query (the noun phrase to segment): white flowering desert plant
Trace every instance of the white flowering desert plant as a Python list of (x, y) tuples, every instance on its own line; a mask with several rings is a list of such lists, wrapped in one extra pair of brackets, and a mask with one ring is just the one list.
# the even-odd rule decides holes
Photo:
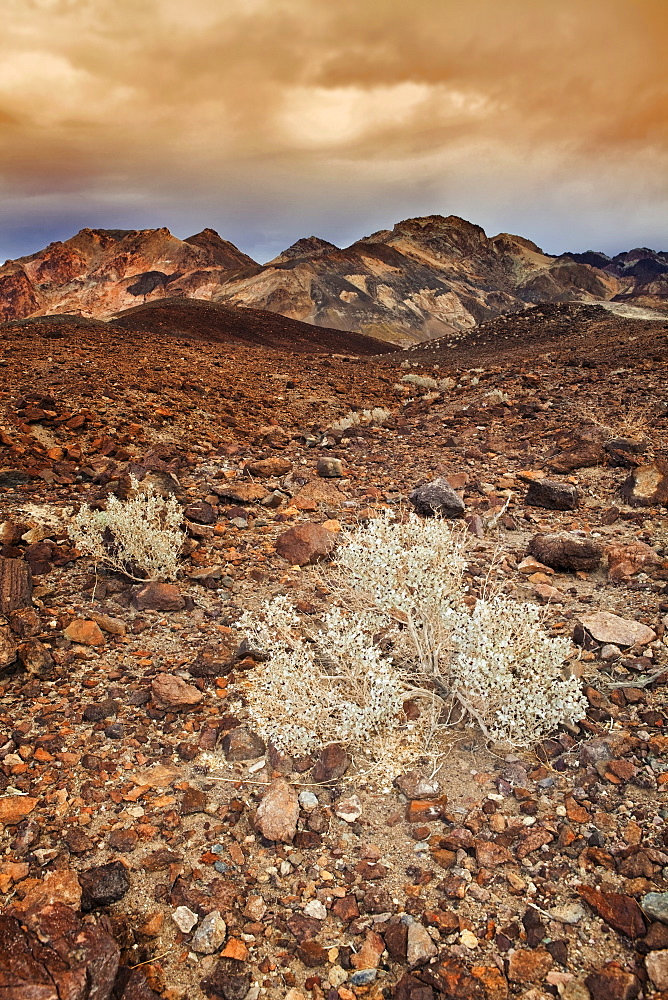
[(178, 557), (185, 540), (185, 535), (180, 527), (184, 512), (175, 497), (163, 498), (151, 483), (143, 484), (131, 475), (131, 495), (123, 501), (112, 495), (108, 498), (106, 510), (93, 510), (85, 503), (68, 525), (68, 532), (77, 549), (94, 560), (137, 580), (148, 581), (163, 581), (175, 579), (179, 571)]
[[(377, 757), (403, 731), (405, 744), (414, 745), (454, 717), (469, 719), (491, 741), (521, 746), (537, 741), (564, 723), (571, 724), (585, 716), (586, 703), (576, 678), (564, 676), (563, 665), (575, 650), (568, 641), (547, 635), (539, 609), (493, 592), (474, 600), (464, 586), (466, 535), (438, 518), (420, 519), (413, 515), (395, 523), (388, 514), (351, 533), (340, 545), (332, 590), (335, 606), (316, 629), (303, 625), (287, 598), (279, 597), (265, 605), (258, 618), (246, 613), (239, 624), (251, 641), (270, 652), (270, 662), (258, 665), (247, 677), (249, 711), (259, 731), (283, 750), (299, 754), (327, 742), (342, 740)], [(420, 720), (410, 724), (403, 712), (408, 699), (420, 705)]]

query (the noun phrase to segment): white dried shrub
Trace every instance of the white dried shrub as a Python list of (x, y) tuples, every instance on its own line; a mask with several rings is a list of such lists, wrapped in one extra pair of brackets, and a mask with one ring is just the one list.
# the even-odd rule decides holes
[(261, 735), (285, 753), (304, 754), (332, 742), (342, 740), (353, 746), (363, 745), (370, 739), (380, 739), (405, 724), (402, 707), (405, 684), (394, 664), (373, 641), (373, 635), (384, 626), (384, 617), (370, 611), (350, 613), (335, 607), (306, 632), (287, 597), (280, 596), (265, 604), (259, 619), (247, 613), (239, 620), (239, 626), (252, 644), (271, 651), (270, 663), (260, 664), (247, 675), (247, 706), (250, 715)]
[(360, 411), (352, 411), (337, 420), (331, 425), (330, 429), (336, 433), (340, 433), (352, 427), (367, 426), (382, 426), (392, 415), (390, 410), (382, 407), (375, 407), (370, 409), (364, 409)]
[[(249, 711), (260, 733), (288, 752), (304, 752), (326, 742), (342, 740), (377, 757), (388, 751), (386, 739), (403, 731), (408, 744), (424, 739), (455, 716), (477, 725), (488, 739), (518, 746), (530, 744), (562, 725), (582, 719), (587, 705), (576, 678), (563, 676), (564, 662), (575, 652), (569, 641), (549, 636), (536, 606), (519, 603), (499, 594), (473, 599), (464, 586), (466, 534), (438, 518), (420, 519), (413, 514), (396, 524), (388, 514), (351, 533), (339, 546), (332, 598), (340, 605), (325, 616), (319, 630), (307, 632), (286, 597), (266, 604), (258, 620), (247, 613), (240, 624), (252, 641), (271, 653), (270, 662), (258, 665), (249, 675)], [(408, 698), (421, 704), (421, 721), (411, 727), (401, 709)]]
[(94, 560), (137, 580), (164, 581), (175, 579), (179, 571), (178, 558), (186, 537), (180, 528), (184, 512), (175, 497), (164, 498), (157, 493), (152, 483), (143, 484), (131, 475), (131, 494), (124, 502), (113, 495), (108, 498), (106, 510), (97, 511), (84, 504), (72, 518), (67, 530), (77, 549)]
[(419, 388), (430, 390), (448, 391), (454, 388), (456, 384), (455, 380), (451, 378), (435, 379), (428, 376), (420, 376), (416, 374), (405, 374), (401, 380), (402, 382), (412, 384)]

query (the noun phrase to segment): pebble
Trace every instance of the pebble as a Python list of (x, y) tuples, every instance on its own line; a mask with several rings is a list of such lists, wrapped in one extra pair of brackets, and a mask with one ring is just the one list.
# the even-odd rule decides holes
[(352, 795), (338, 801), (334, 808), (335, 815), (339, 818), (350, 824), (354, 823), (362, 814), (362, 806), (358, 795)]
[(297, 794), (293, 786), (283, 779), (276, 779), (271, 783), (258, 808), (255, 821), (256, 828), (269, 840), (291, 843), (295, 836), (299, 814), (299, 804)]
[(184, 905), (176, 907), (172, 914), (172, 919), (182, 933), (188, 934), (198, 922), (198, 915)]
[[(227, 930), (226, 924), (218, 910), (213, 910), (204, 917), (195, 931), (191, 940), (191, 947), (195, 952), (206, 955), (210, 955), (217, 951), (225, 941)], [(178, 909), (187, 909), (187, 907), (181, 907)]]
[(651, 892), (644, 895), (640, 901), (640, 905), (646, 916), (653, 920), (657, 920), (668, 925), (668, 892), (665, 893)]
[(327, 909), (321, 901), (317, 899), (313, 899), (308, 902), (304, 908), (304, 913), (309, 916), (319, 920), (325, 920), (327, 916)]

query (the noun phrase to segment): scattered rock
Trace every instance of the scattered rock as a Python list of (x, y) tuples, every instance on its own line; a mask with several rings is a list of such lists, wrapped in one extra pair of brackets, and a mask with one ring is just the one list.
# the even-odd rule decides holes
[(308, 523), (291, 527), (277, 537), (275, 548), (278, 554), (284, 558), (291, 565), (297, 565), (302, 566), (312, 564), (328, 556), (336, 546), (336, 535), (320, 524)]
[(416, 488), (410, 493), (408, 498), (417, 513), (422, 516), (433, 516), (437, 514), (446, 518), (453, 519), (463, 517), (465, 510), (465, 505), (459, 494), (455, 492), (446, 478), (440, 477), (422, 486)]
[(608, 892), (602, 892), (585, 885), (580, 885), (577, 890), (581, 896), (602, 919), (620, 933), (632, 939), (642, 936), (645, 932), (646, 928), (641, 909), (633, 898), (624, 894)]
[(668, 892), (661, 893), (655, 892), (649, 892), (642, 897), (640, 905), (645, 915), (652, 920), (656, 920), (668, 925)]
[(322, 457), (318, 459), (316, 471), (318, 475), (324, 478), (339, 478), (343, 476), (344, 470), (342, 461), (336, 458), (330, 457)]
[(18, 644), (18, 658), (28, 674), (40, 678), (49, 678), (54, 670), (54, 661), (50, 651), (43, 643), (36, 639), (30, 639)]
[(292, 464), (290, 460), (277, 456), (259, 460), (248, 463), (246, 468), (251, 475), (265, 478), (272, 477), (279, 477), (288, 474), (292, 468)]
[(636, 621), (622, 618), (610, 612), (600, 611), (587, 615), (580, 615), (580, 621), (582, 625), (595, 641), (601, 644), (611, 644), (620, 647), (629, 647), (635, 645), (646, 645), (656, 639), (656, 634), (650, 627)]
[(37, 798), (25, 795), (8, 795), (0, 797), (0, 824), (7, 825), (13, 825), (18, 823), (33, 811), (38, 802)]
[(141, 588), (134, 596), (133, 602), (139, 611), (150, 610), (167, 612), (182, 610), (185, 606), (185, 601), (175, 584), (151, 582)]
[(625, 971), (615, 964), (610, 963), (600, 970), (587, 976), (584, 981), (592, 1000), (635, 1000), (639, 993), (641, 988), (640, 980), (635, 974)]
[(237, 762), (256, 759), (263, 756), (267, 750), (266, 745), (259, 735), (243, 726), (237, 726), (224, 735), (222, 742), (222, 748), (226, 758), (230, 762)]
[(552, 967), (553, 961), (552, 957), (545, 948), (536, 948), (532, 950), (517, 948), (510, 957), (508, 964), (508, 978), (511, 982), (528, 983), (542, 982)]
[(285, 779), (276, 779), (271, 783), (258, 808), (255, 820), (255, 825), (262, 835), (269, 840), (292, 843), (296, 832), (299, 810), (298, 796), (294, 788)]
[(659, 564), (661, 560), (657, 553), (646, 543), (635, 541), (626, 543), (616, 543), (606, 546), (606, 553), (608, 560), (608, 579), (613, 580), (625, 580), (649, 566)]
[(645, 960), (645, 966), (648, 974), (655, 988), (661, 990), (668, 990), (668, 950), (658, 950), (650, 953)]
[(82, 872), (78, 876), (82, 891), (81, 907), (84, 912), (103, 906), (107, 906), (120, 900), (128, 891), (130, 887), (130, 879), (127, 871), (122, 862), (116, 861), (110, 863), (94, 867)]
[(408, 964), (411, 968), (423, 964), (439, 952), (433, 940), (424, 926), (415, 920), (408, 924), (406, 954)]
[(395, 778), (394, 785), (410, 800), (432, 799), (437, 798), (441, 795), (441, 787), (438, 781), (433, 778), (427, 778), (422, 771), (416, 769), (407, 772)]
[(596, 569), (600, 562), (602, 554), (602, 547), (593, 540), (580, 535), (568, 532), (537, 534), (529, 541), (528, 552), (542, 563), (556, 570), (586, 571)]
[(176, 675), (161, 673), (151, 682), (151, 690), (154, 703), (158, 708), (171, 709), (188, 709), (200, 703), (205, 695), (195, 687), (187, 683), (181, 678)]
[(226, 924), (218, 910), (213, 910), (202, 919), (191, 940), (191, 946), (194, 951), (201, 954), (210, 955), (217, 951), (225, 941), (227, 930)]
[(110, 996), (118, 971), (120, 950), (112, 937), (98, 925), (82, 922), (71, 908), (61, 903), (47, 906), (27, 919), (19, 919), (9, 914), (0, 915), (0, 994), (8, 1000), (104, 1000)]
[(172, 912), (172, 919), (182, 933), (188, 934), (198, 922), (198, 915), (185, 905), (180, 905)]
[(336, 816), (341, 819), (350, 824), (354, 823), (362, 815), (362, 805), (357, 795), (352, 795), (346, 798), (339, 799), (334, 809)]
[(632, 506), (637, 507), (641, 506), (668, 505), (668, 461), (657, 457), (653, 463), (638, 466), (631, 474), (621, 488), (621, 496)]
[(351, 764), (351, 759), (345, 748), (340, 744), (328, 744), (323, 750), (312, 772), (312, 780), (319, 784), (339, 780), (346, 772)]
[(32, 576), (29, 564), (22, 559), (0, 557), (0, 614), (6, 615), (15, 610), (30, 606), (32, 594)]
[(102, 632), (96, 621), (77, 619), (70, 623), (63, 633), (64, 637), (69, 640), (76, 643), (87, 646), (99, 646), (104, 645), (105, 640)]
[(531, 481), (525, 499), (525, 504), (551, 510), (573, 510), (577, 508), (579, 503), (579, 493), (575, 485), (544, 479)]

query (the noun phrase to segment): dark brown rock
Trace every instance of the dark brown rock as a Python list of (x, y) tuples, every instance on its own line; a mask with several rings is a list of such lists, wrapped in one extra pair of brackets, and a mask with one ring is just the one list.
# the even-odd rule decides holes
[(552, 533), (535, 535), (529, 542), (528, 553), (546, 565), (558, 570), (586, 571), (595, 569), (599, 565), (602, 555), (602, 549), (600, 545), (591, 539), (569, 532)]
[(333, 550), (336, 544), (336, 535), (320, 524), (310, 523), (293, 526), (284, 532), (277, 538), (275, 546), (277, 553), (292, 565), (310, 565), (328, 556)]
[(238, 726), (229, 731), (223, 738), (222, 746), (226, 759), (230, 762), (235, 762), (255, 759), (261, 757), (266, 751), (266, 745), (260, 736), (243, 726)]
[(591, 1000), (635, 1000), (641, 990), (641, 983), (636, 975), (626, 971), (611, 963), (600, 970), (589, 975), (584, 980), (585, 984), (591, 995)]
[(19, 644), (18, 649), (18, 658), (27, 673), (40, 678), (46, 678), (52, 675), (54, 665), (54, 661), (50, 651), (43, 643), (36, 639), (29, 639)]
[(312, 780), (317, 783), (324, 783), (337, 780), (345, 774), (352, 760), (342, 744), (331, 744), (324, 748), (312, 772)]
[(406, 962), (407, 952), (407, 944), (408, 930), (407, 925), (401, 922), (390, 923), (383, 932), (383, 936), (387, 950), (391, 957), (395, 962), (402, 963)]
[(221, 998), (221, 1000), (243, 1000), (248, 992), (251, 982), (251, 977), (250, 973), (243, 971), (240, 963), (232, 959), (221, 958), (210, 975), (201, 981), (201, 986), (206, 995), (213, 998)]
[(202, 500), (190, 504), (186, 506), (183, 513), (185, 518), (198, 524), (209, 525), (215, 524), (217, 517), (216, 511), (210, 503)]
[(410, 493), (408, 498), (417, 513), (422, 516), (431, 516), (438, 515), (450, 519), (463, 517), (465, 509), (465, 504), (459, 495), (452, 487), (446, 478), (440, 477), (422, 486), (416, 488)]
[(181, 815), (187, 815), (206, 811), (207, 801), (207, 795), (202, 791), (196, 788), (188, 787), (184, 792), (181, 803)]
[(78, 874), (79, 880), (82, 890), (81, 908), (85, 912), (120, 901), (130, 888), (130, 878), (124, 865), (119, 860), (104, 865), (96, 866)]
[(571, 484), (544, 479), (531, 481), (525, 499), (526, 504), (552, 510), (572, 510), (577, 508), (579, 501), (578, 488)]
[(28, 563), (19, 559), (11, 559), (0, 556), (0, 613), (6, 615), (15, 610), (30, 606), (32, 591), (32, 575)]

